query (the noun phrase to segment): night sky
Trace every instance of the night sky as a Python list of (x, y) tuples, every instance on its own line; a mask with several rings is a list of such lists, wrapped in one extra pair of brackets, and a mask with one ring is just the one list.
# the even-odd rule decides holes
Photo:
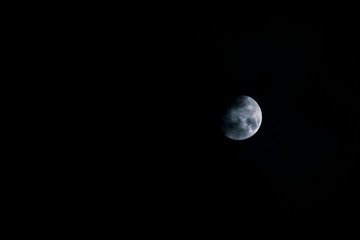
[[(163, 134), (156, 148), (161, 155), (145, 165), (155, 169), (156, 174), (150, 175), (151, 183), (145, 184), (145, 197), (153, 199), (148, 208), (162, 209), (166, 217), (191, 225), (225, 226), (230, 228), (245, 224), (257, 226), (306, 226), (312, 228), (335, 228), (340, 226), (351, 227), (357, 226), (359, 211), (359, 95), (359, 38), (356, 33), (358, 28), (356, 16), (349, 14), (341, 17), (330, 14), (295, 15), (287, 14), (271, 15), (267, 14), (251, 18), (232, 15), (209, 19), (203, 18), (166, 27), (151, 52), (161, 58), (153, 72), (160, 72), (148, 85), (155, 86), (160, 94), (155, 96), (158, 110), (164, 113), (164, 119), (154, 120)], [(220, 119), (230, 102), (239, 95), (247, 95), (255, 99), (261, 107), (263, 118), (259, 131), (252, 137), (243, 141), (230, 140), (223, 135), (220, 128)], [(155, 134), (161, 131), (155, 128)]]

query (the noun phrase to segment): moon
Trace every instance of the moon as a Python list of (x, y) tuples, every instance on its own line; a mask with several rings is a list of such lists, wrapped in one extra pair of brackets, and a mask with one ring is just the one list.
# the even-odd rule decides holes
[(252, 98), (248, 96), (242, 95), (235, 99), (225, 112), (222, 118), (221, 125), (221, 129), (225, 136), (233, 140), (243, 140), (247, 139), (251, 137), (259, 130), (262, 120), (262, 113), (260, 108), (257, 102)]

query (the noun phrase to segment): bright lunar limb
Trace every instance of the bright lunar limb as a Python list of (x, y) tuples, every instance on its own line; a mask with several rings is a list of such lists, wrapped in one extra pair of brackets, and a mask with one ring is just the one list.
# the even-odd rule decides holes
[(254, 135), (258, 130), (261, 124), (262, 120), (262, 113), (260, 108), (257, 102), (252, 98), (248, 96), (242, 95), (235, 99), (229, 107), (223, 116), (222, 119), (221, 129), (225, 136), (231, 139), (236, 140), (242, 140), (247, 139)]

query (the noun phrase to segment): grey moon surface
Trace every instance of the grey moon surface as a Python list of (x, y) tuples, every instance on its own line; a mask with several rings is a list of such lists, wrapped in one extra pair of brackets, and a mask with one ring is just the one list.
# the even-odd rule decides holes
[(247, 139), (251, 137), (259, 130), (262, 120), (262, 113), (260, 107), (256, 101), (252, 98), (248, 96), (244, 95), (237, 97), (225, 112), (222, 118), (221, 125), (221, 129), (225, 136), (233, 140), (243, 140)]

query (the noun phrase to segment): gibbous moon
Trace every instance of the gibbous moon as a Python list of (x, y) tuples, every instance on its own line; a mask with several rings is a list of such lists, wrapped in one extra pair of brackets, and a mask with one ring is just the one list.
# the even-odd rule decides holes
[(249, 138), (255, 134), (258, 130), (261, 124), (262, 120), (262, 113), (260, 108), (257, 102), (252, 98), (248, 96), (242, 95), (235, 99), (229, 107), (225, 113), (222, 118), (221, 129), (225, 136), (231, 139), (236, 140), (244, 140)]

